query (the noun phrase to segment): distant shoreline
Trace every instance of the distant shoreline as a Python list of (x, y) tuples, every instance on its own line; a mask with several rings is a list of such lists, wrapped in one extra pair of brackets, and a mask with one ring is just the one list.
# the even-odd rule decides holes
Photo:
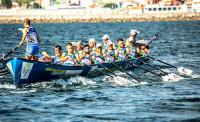
[(26, 15), (19, 16), (21, 15), (12, 15), (0, 16), (0, 24), (13, 24), (22, 23), (25, 18), (29, 18), (30, 19), (35, 23), (77, 23), (88, 23), (111, 22), (143, 22), (162, 21), (196, 21), (200, 20), (200, 13), (151, 13), (148, 14), (112, 14), (106, 15), (106, 14), (102, 16), (103, 15), (92, 15), (94, 16), (86, 15), (69, 16), (67, 15), (34, 15), (30, 16)]

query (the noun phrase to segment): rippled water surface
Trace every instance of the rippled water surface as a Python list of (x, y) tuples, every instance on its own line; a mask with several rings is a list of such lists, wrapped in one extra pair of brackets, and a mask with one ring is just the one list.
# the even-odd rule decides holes
[[(65, 80), (61, 79), (27, 85), (19, 88), (12, 84), (12, 77), (8, 75), (0, 78), (0, 121), (56, 121), (143, 121), (200, 121), (200, 34), (200, 21), (191, 21), (189, 22), (151, 22), (129, 23), (85, 23), (63, 24), (32, 24), (39, 32), (42, 40), (41, 49), (53, 54), (53, 46), (60, 45), (64, 48), (67, 42), (71, 41), (82, 40), (85, 42), (91, 37), (95, 37), (99, 42), (103, 34), (109, 34), (113, 41), (120, 37), (127, 38), (131, 29), (136, 29), (142, 31), (137, 38), (151, 39), (152, 35), (165, 28), (161, 33), (158, 40), (154, 41), (151, 46), (151, 54), (157, 58), (165, 61), (178, 67), (182, 66), (193, 70), (192, 76), (183, 76), (183, 80), (166, 82), (148, 72), (142, 72), (141, 69), (131, 70), (128, 72), (141, 77), (142, 83), (135, 83), (125, 72), (115, 71), (116, 74), (121, 76), (113, 79), (107, 76), (99, 76), (95, 78), (80, 77), (78, 76)], [(23, 27), (22, 25), (14, 24), (8, 25), (0, 25), (0, 55), (13, 49), (18, 43), (22, 33), (16, 29)], [(153, 65), (166, 71), (178, 74), (177, 70), (167, 67), (160, 63), (152, 62)], [(10, 56), (23, 57), (25, 46)]]

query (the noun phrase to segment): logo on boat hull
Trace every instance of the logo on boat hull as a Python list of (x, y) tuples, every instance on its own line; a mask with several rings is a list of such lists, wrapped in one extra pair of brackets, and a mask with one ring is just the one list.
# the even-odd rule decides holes
[(21, 72), (21, 77), (19, 78), (24, 79), (28, 79), (28, 78), (33, 67), (33, 63), (23, 62)]
[(65, 71), (63, 70), (55, 69), (51, 68), (47, 68), (44, 70), (49, 71), (53, 72), (50, 74), (52, 75), (63, 75)]

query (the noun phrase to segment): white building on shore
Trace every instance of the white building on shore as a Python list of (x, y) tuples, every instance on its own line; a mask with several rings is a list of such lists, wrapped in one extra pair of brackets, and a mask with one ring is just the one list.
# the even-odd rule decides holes
[(200, 12), (200, 0), (193, 0), (192, 7), (193, 12)]
[(49, 9), (55, 9), (70, 8), (85, 8), (89, 6), (93, 0), (42, 0), (41, 4), (42, 8)]

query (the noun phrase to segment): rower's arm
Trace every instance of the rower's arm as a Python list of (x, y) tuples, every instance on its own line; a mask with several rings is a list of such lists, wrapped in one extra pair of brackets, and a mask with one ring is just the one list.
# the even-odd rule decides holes
[(118, 50), (115, 50), (115, 53), (114, 58), (117, 59), (118, 58), (118, 54), (119, 54)]
[(129, 59), (130, 53), (130, 48), (126, 48), (126, 55), (125, 53), (127, 59), (128, 57)]
[(82, 55), (80, 55), (79, 59), (82, 60), (84, 58), (85, 54), (85, 53)]
[(79, 54), (75, 54), (75, 59), (78, 61), (80, 61), (80, 55)]
[(25, 41), (26, 36), (28, 32), (28, 31), (25, 27), (22, 31), (23, 34), (20, 42), (17, 47), (20, 47)]
[(63, 62), (67, 60), (67, 59), (70, 57), (67, 56), (59, 58), (59, 62)]

